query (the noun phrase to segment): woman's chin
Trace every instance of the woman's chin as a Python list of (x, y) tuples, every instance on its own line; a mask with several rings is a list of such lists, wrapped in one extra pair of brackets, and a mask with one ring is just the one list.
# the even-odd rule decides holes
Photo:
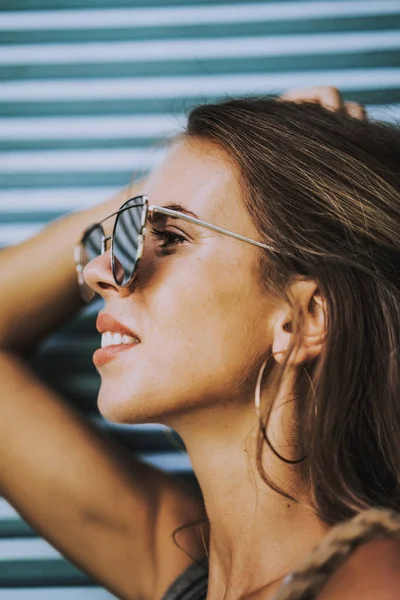
[(103, 378), (98, 396), (97, 405), (102, 416), (109, 421), (122, 424), (162, 424), (174, 426), (174, 422), (190, 411), (203, 405), (203, 398), (191, 395), (191, 390), (187, 388), (181, 390), (176, 387), (167, 393), (165, 387), (152, 380), (124, 384), (120, 381), (118, 386), (114, 385), (112, 381), (107, 378)]
[(154, 414), (149, 411), (150, 403), (144, 401), (143, 396), (137, 400), (133, 397), (119, 396), (113, 391), (107, 390), (102, 386), (98, 396), (97, 405), (100, 413), (108, 421), (121, 424), (142, 424), (152, 422), (157, 422)]

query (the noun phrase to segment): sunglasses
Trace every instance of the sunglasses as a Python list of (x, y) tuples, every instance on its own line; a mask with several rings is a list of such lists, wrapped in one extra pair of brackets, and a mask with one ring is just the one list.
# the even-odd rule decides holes
[[(143, 253), (145, 236), (147, 231), (146, 226), (148, 222), (153, 224), (163, 222), (165, 223), (168, 218), (181, 219), (262, 248), (273, 250), (270, 246), (226, 230), (198, 219), (176, 210), (148, 204), (148, 196), (142, 195), (127, 200), (119, 210), (100, 221), (89, 226), (84, 232), (80, 240), (75, 247), (75, 261), (78, 281), (82, 297), (87, 302), (91, 300), (95, 294), (84, 281), (83, 270), (90, 261), (107, 251), (107, 244), (111, 241), (111, 267), (115, 284), (119, 287), (127, 287), (133, 280)], [(115, 216), (112, 236), (107, 236), (104, 231), (102, 223)]]

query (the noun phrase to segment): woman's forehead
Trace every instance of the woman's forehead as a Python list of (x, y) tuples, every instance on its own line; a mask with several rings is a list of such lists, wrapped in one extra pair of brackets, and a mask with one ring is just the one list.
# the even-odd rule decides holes
[(191, 140), (183, 138), (172, 145), (163, 161), (152, 173), (147, 182), (145, 191), (149, 198), (149, 203), (164, 206), (172, 204), (178, 204), (195, 213), (203, 220), (211, 220), (217, 224), (222, 223), (227, 227), (236, 224), (247, 212), (242, 201), (240, 187), (235, 167), (224, 151), (215, 145), (205, 141)]

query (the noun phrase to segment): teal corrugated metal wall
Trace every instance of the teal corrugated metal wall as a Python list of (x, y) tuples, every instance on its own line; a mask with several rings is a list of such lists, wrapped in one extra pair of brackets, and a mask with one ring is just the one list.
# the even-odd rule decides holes
[[(400, 0), (263, 1), (255, 2), (236, 0), (228, 3), (194, 0), (0, 0), (0, 247), (24, 239), (55, 217), (101, 200), (156, 163), (164, 151), (158, 142), (183, 126), (187, 109), (199, 102), (231, 95), (278, 93), (290, 88), (324, 84), (339, 86), (346, 99), (365, 103), (371, 116), (392, 122), (400, 118)], [(172, 471), (191, 472), (186, 454), (177, 451), (160, 427), (118, 427), (105, 423), (96, 412), (96, 394), (99, 382), (90, 358), (99, 341), (92, 322), (100, 304), (95, 302), (70, 324), (51, 337), (40, 350), (34, 365), (66, 399), (80, 408), (94, 423), (109, 430), (145, 459)], [(22, 521), (8, 504), (0, 500), (0, 600), (62, 600), (68, 598), (101, 600), (112, 597), (65, 560)]]

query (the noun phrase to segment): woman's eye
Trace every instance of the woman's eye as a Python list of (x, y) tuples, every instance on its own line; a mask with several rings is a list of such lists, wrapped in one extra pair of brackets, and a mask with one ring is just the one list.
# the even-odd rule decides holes
[(158, 230), (153, 229), (152, 234), (158, 239), (163, 241), (159, 246), (161, 248), (165, 248), (180, 244), (181, 244), (187, 240), (184, 237), (174, 232), (166, 230), (160, 231), (162, 230)]

